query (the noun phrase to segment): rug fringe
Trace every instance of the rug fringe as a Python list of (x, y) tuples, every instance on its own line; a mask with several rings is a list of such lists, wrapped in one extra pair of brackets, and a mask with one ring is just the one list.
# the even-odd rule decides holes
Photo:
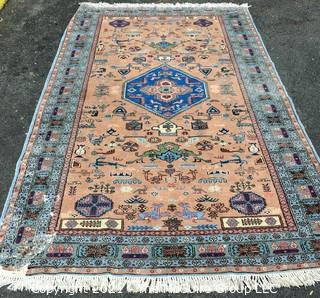
[(9, 271), (4, 269), (0, 269), (0, 287), (7, 286), (11, 290), (28, 290), (34, 292), (55, 292), (80, 293), (86, 291), (90, 291), (108, 293), (120, 293), (125, 289), (131, 293), (204, 293), (216, 292), (220, 293), (229, 292), (239, 292), (246, 293), (257, 290), (262, 291), (270, 291), (280, 287), (303, 286), (309, 286), (320, 280), (320, 269), (310, 269), (263, 273), (259, 274), (239, 273), (212, 274), (198, 275), (187, 275), (147, 276), (100, 274), (91, 275), (71, 274), (46, 274), (26, 275), (27, 267), (24, 267), (18, 271)]
[(196, 3), (113, 3), (113, 4), (102, 2), (97, 3), (85, 2), (81, 2), (78, 4), (82, 7), (93, 8), (126, 8), (130, 9), (149, 8), (156, 9), (154, 10), (165, 8), (241, 8), (239, 7), (247, 8), (251, 7), (246, 3), (241, 4), (229, 3)]

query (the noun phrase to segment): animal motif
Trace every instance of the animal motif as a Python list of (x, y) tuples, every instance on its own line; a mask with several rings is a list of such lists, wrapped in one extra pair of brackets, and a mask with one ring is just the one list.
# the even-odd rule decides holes
[(105, 137), (105, 135), (104, 134), (99, 136), (100, 137), (94, 137), (94, 135), (92, 134), (88, 134), (88, 137), (91, 144), (96, 145), (100, 145), (104, 139)]
[(208, 192), (203, 189), (195, 186), (192, 186), (192, 188), (194, 192), (194, 194), (199, 194), (206, 193)]
[(158, 175), (151, 176), (150, 174), (150, 170), (143, 170), (144, 176), (146, 181), (150, 182), (152, 184), (160, 184), (162, 180), (163, 182), (163, 177), (167, 176), (167, 175), (162, 173), (158, 173)]
[(191, 182), (195, 180), (196, 178), (196, 176), (197, 170), (189, 170), (188, 175), (183, 175), (181, 172), (174, 176), (177, 176), (182, 183), (186, 184)]
[(239, 166), (241, 166), (246, 163), (247, 163), (247, 161), (242, 159), (241, 158), (239, 155), (234, 154), (233, 156), (232, 154), (233, 159), (223, 160), (217, 161), (219, 162), (212, 163), (212, 165), (214, 165), (218, 164), (222, 167), (226, 164), (232, 163), (239, 164), (241, 165)]
[(167, 212), (161, 212), (160, 210), (163, 205), (162, 203), (157, 203), (159, 204), (153, 204), (153, 207), (151, 211), (140, 212), (138, 215), (138, 219), (136, 221), (142, 220), (146, 220), (150, 223), (151, 219), (156, 220), (160, 219), (164, 216), (168, 216), (170, 214)]
[(97, 168), (103, 166), (112, 166), (116, 168), (117, 169), (119, 167), (125, 167), (127, 166), (116, 162), (112, 162), (104, 161), (105, 157), (99, 157), (101, 158), (97, 158), (95, 162), (90, 164), (90, 166), (95, 167), (93, 168)]
[(177, 212), (176, 215), (181, 216), (185, 219), (190, 219), (195, 222), (195, 221), (200, 220), (206, 220), (205, 215), (205, 213), (201, 211), (192, 211), (189, 209), (190, 207), (188, 203), (180, 203), (179, 206), (182, 207), (182, 212)]
[(144, 184), (143, 188), (140, 188), (134, 191), (134, 193), (138, 193), (139, 195), (146, 194), (147, 194), (147, 186), (145, 185)]
[(233, 139), (237, 144), (242, 143), (245, 139), (245, 134), (246, 133), (242, 132), (238, 134), (232, 134)]

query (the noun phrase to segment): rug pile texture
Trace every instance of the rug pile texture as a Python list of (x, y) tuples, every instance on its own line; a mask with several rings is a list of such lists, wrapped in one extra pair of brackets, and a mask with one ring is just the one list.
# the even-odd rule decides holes
[(204, 292), (309, 285), (320, 279), (320, 196), (319, 161), (289, 98), (263, 45), (246, 5), (224, 4), (164, 4), (156, 5), (120, 4), (116, 5), (83, 3), (68, 25), (39, 102), (3, 213), (0, 240), (0, 286), (8, 285), (10, 289), (79, 291), (91, 289), (118, 293), (125, 288), (130, 292)]

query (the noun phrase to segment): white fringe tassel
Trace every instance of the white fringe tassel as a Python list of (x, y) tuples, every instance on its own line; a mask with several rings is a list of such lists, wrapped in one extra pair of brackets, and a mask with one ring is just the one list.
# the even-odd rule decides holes
[(186, 293), (217, 292), (222, 293), (229, 292), (249, 292), (257, 290), (269, 291), (280, 287), (303, 286), (309, 286), (320, 280), (320, 268), (314, 269), (296, 270), (256, 274), (242, 273), (209, 274), (201, 275), (174, 275), (150, 276), (128, 275), (96, 274), (48, 274), (26, 275), (27, 267), (23, 267), (20, 271), (11, 271), (0, 269), (0, 287), (7, 286), (11, 290), (28, 290), (34, 292), (48, 292), (46, 293), (59, 292), (78, 293), (86, 291), (109, 293), (120, 293), (126, 288), (127, 292), (136, 293)]
[(123, 8), (132, 9), (147, 8), (151, 8), (155, 10), (169, 8), (201, 8), (205, 9), (214, 8), (241, 8), (239, 7), (247, 8), (251, 7), (246, 3), (242, 4), (226, 3), (113, 3), (113, 4), (101, 2), (97, 3), (85, 2), (81, 2), (80, 5), (89, 8)]

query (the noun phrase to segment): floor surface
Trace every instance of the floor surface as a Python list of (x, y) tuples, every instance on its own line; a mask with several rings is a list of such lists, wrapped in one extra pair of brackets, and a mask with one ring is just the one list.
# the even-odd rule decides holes
[[(16, 163), (19, 157), (36, 105), (61, 37), (68, 22), (77, 9), (79, 0), (9, 0), (6, 6), (0, 13), (0, 155), (0, 210), (3, 205), (13, 177)], [(320, 100), (319, 96), (320, 82), (320, 65), (319, 61), (320, 39), (320, 0), (257, 0), (237, 1), (233, 0), (234, 4), (246, 2), (252, 5), (250, 11), (287, 90), (294, 102), (298, 113), (316, 149), (320, 154), (320, 140), (319, 136), (320, 124)], [(317, 286), (304, 288), (285, 288), (278, 290), (276, 294), (250, 293), (247, 297), (263, 297), (269, 295), (273, 297), (320, 297), (320, 282)], [(158, 297), (241, 297), (245, 294), (214, 294), (207, 294), (151, 295)], [(48, 295), (16, 292), (11, 292), (3, 288), (0, 292), (0, 297), (48, 297)], [(81, 297), (150, 297), (149, 294), (84, 294), (74, 296)], [(173, 1), (133, 1), (136, 2), (175, 2)], [(65, 294), (58, 294), (57, 297), (69, 297)], [(210, 2), (189, 0), (186, 2)]]

